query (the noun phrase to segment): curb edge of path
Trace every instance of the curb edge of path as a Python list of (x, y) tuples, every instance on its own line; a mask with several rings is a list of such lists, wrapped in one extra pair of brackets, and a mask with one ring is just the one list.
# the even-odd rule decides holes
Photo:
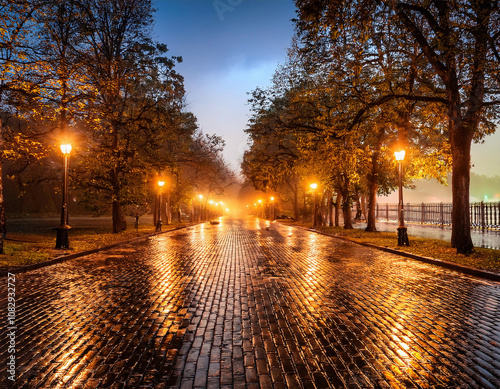
[(23, 273), (45, 267), (64, 262), (68, 260), (77, 258), (92, 254), (135, 242), (149, 239), (151, 237), (186, 228), (193, 226), (195, 224), (178, 227), (168, 230), (157, 232), (123, 241), (118, 242), (105, 246), (100, 247), (93, 249), (71, 254), (63, 255), (57, 257), (46, 261), (33, 264), (15, 267), (11, 269), (0, 270), (0, 277), (6, 276), (10, 273), (11, 274)]
[(294, 225), (290, 225), (299, 228), (323, 235), (371, 248), (390, 253), (416, 260), (427, 263), (439, 266), (466, 274), (494, 281), (500, 281), (500, 274), (474, 268), (434, 258), (421, 256), (414, 254), (387, 247), (380, 246), (370, 243), (356, 241), (349, 238), (331, 234), (306, 227)]

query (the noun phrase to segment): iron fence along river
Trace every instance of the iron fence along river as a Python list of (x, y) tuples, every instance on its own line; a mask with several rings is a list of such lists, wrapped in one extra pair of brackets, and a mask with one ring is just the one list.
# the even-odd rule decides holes
[[(426, 203), (414, 204), (408, 203), (404, 205), (404, 215), (405, 221), (424, 224), (447, 226), (452, 224), (452, 203)], [(470, 209), (471, 227), (475, 228), (492, 229), (496, 230), (500, 229), (500, 202), (478, 202), (470, 204)], [(380, 220), (394, 221), (398, 221), (398, 204), (387, 204), (377, 204), (376, 209), (376, 218)]]

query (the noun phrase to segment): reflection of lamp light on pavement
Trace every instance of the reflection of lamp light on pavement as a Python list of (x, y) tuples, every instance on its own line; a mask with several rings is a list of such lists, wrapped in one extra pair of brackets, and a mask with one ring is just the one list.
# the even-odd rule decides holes
[(404, 224), (404, 214), (403, 191), (402, 185), (403, 179), (403, 168), (402, 164), (405, 157), (405, 150), (403, 150), (394, 152), (395, 158), (399, 165), (398, 179), (399, 183), (399, 198), (398, 211), (399, 215), (398, 238), (398, 246), (409, 246), (409, 242), (407, 233), (407, 229)]

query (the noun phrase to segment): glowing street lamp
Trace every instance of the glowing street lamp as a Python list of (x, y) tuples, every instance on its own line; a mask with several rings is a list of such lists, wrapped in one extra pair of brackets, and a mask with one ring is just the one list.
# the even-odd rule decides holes
[(163, 181), (158, 181), (159, 191), (159, 204), (158, 209), (157, 220), (156, 231), (161, 231), (162, 229), (161, 211), (162, 199), (162, 187), (164, 186), (165, 182)]
[(275, 200), (274, 196), (272, 196), (270, 197), (271, 205), (271, 220), (275, 220), (275, 207), (274, 200)]
[(402, 185), (403, 179), (403, 168), (402, 164), (405, 157), (405, 150), (395, 151), (395, 158), (399, 165), (399, 198), (398, 211), (399, 215), (398, 238), (398, 246), (409, 246), (409, 242), (407, 233), (407, 229), (404, 223), (404, 214), (403, 191)]
[(314, 183), (310, 184), (310, 186), (313, 191), (313, 227), (316, 227), (317, 225), (316, 206), (316, 195), (317, 183)]
[(68, 231), (70, 228), (69, 224), (68, 208), (67, 204), (68, 192), (68, 175), (69, 159), (69, 155), (72, 149), (71, 144), (62, 144), (60, 147), (62, 153), (64, 157), (63, 188), (62, 193), (62, 200), (61, 215), (60, 226), (57, 230), (56, 243), (56, 249), (69, 249), (69, 242)]

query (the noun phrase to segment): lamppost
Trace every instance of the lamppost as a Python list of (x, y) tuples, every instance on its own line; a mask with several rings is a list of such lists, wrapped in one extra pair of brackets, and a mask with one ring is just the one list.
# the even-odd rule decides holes
[(275, 199), (272, 195), (270, 199), (271, 203), (271, 220), (275, 220), (275, 214), (274, 199)]
[(402, 164), (405, 156), (405, 150), (395, 151), (395, 158), (399, 165), (399, 198), (398, 211), (399, 215), (398, 238), (398, 246), (409, 246), (409, 242), (407, 233), (407, 229), (404, 223), (404, 214), (403, 191), (402, 185), (403, 179), (403, 168)]
[(313, 191), (313, 227), (316, 227), (317, 225), (316, 206), (316, 194), (317, 184), (315, 183), (313, 183), (309, 185)]
[(69, 248), (69, 243), (68, 230), (70, 229), (69, 222), (67, 202), (68, 192), (68, 175), (69, 155), (72, 148), (71, 144), (63, 144), (59, 147), (64, 156), (63, 188), (62, 193), (62, 200), (61, 215), (60, 226), (57, 230), (56, 243), (56, 249), (65, 249)]
[(259, 209), (258, 213), (258, 217), (261, 218), (262, 216), (262, 200), (260, 199), (258, 199)]
[(159, 191), (159, 202), (157, 218), (156, 231), (161, 231), (162, 229), (161, 211), (162, 201), (162, 187), (164, 186), (165, 182), (163, 181), (158, 181)]

